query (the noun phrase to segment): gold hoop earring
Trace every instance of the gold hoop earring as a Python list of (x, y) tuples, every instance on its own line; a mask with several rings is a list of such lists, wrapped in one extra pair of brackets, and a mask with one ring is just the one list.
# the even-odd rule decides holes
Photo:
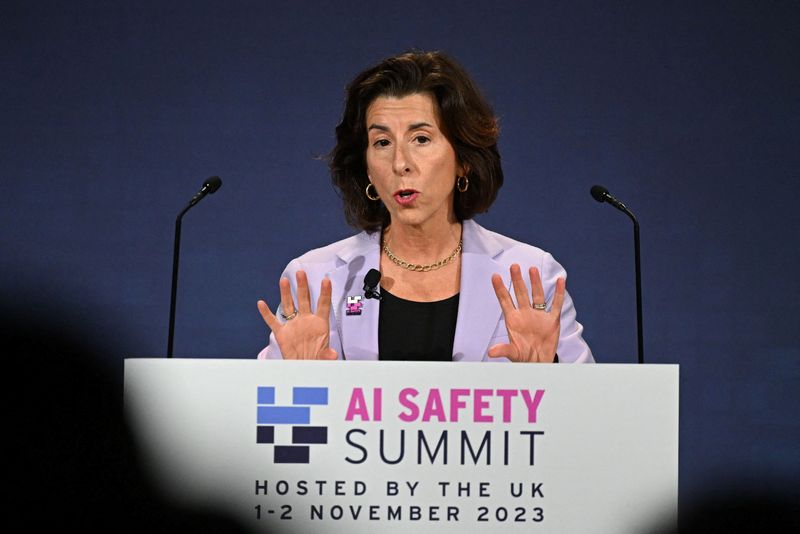
[[(373, 200), (371, 201), (376, 201), (380, 200), (377, 190), (372, 182), (369, 182), (365, 189), (365, 193), (368, 199)], [(370, 189), (371, 187), (374, 191), (374, 196), (370, 194)]]
[(456, 184), (457, 188), (459, 192), (464, 193), (468, 190), (469, 185), (469, 181), (466, 175), (465, 176), (461, 176), (457, 177)]

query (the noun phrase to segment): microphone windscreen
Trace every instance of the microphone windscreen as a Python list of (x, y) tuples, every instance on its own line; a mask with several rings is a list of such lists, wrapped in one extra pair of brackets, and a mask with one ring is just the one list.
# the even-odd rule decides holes
[(373, 288), (377, 287), (379, 283), (381, 278), (381, 272), (375, 269), (370, 269), (366, 275), (364, 279), (364, 283), (366, 287)]
[(209, 194), (215, 193), (222, 185), (222, 181), (220, 177), (216, 176), (212, 176), (205, 181), (202, 188), (206, 188)]
[(605, 201), (609, 193), (607, 189), (600, 185), (594, 185), (590, 191), (593, 198), (597, 201), (601, 203)]

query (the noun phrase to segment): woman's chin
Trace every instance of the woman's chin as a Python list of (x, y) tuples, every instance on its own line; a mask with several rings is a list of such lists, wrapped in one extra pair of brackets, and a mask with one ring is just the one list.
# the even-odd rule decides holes
[(405, 209), (392, 215), (391, 219), (391, 223), (406, 226), (416, 227), (424, 225), (429, 218), (426, 217), (417, 210), (411, 209)]

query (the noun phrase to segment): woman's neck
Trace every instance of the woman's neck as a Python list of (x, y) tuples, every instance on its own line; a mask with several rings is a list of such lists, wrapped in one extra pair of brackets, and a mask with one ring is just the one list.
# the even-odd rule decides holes
[(438, 224), (432, 227), (424, 227), (396, 224), (392, 224), (384, 230), (384, 240), (395, 255), (410, 263), (426, 264), (436, 262), (450, 255), (461, 239), (461, 224), (456, 219), (442, 224)]

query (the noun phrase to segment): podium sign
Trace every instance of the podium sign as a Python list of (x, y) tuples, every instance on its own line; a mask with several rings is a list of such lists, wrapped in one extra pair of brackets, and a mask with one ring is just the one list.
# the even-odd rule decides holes
[(258, 532), (398, 532), (412, 528), (417, 532), (589, 532), (616, 533), (635, 532), (677, 509), (678, 465), (678, 367), (674, 365), (530, 365), (491, 363), (450, 363), (128, 359), (125, 363), (125, 400), (127, 414), (157, 480), (170, 496), (195, 505), (217, 504)]

